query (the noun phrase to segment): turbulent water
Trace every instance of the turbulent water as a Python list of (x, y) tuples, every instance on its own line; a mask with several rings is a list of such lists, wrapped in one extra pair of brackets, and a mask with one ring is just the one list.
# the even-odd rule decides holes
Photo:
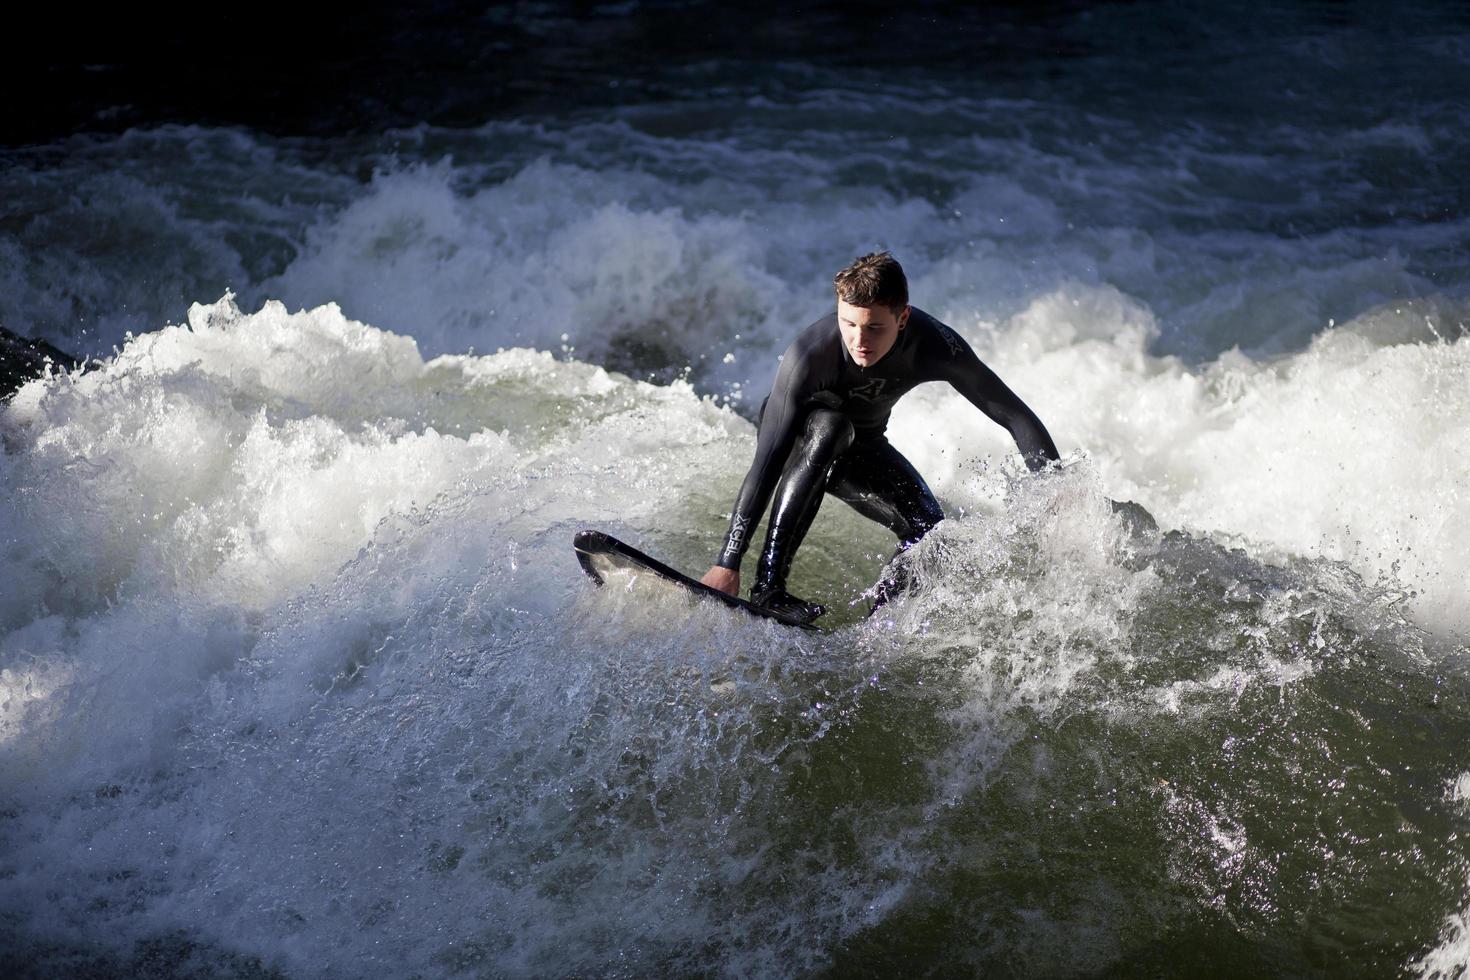
[[(1189, 5), (1078, 5), (1010, 63), (988, 72), (963, 62), (966, 37), (934, 37), (936, 57), (848, 57), (838, 39), (820, 55), (681, 61), (625, 99), (604, 57), (582, 97), (454, 127), (423, 122), (331, 134), (157, 123), (0, 151), (0, 324), (95, 359), (82, 370), (33, 381), (0, 410), (0, 966), (34, 976), (1076, 975), (1463, 976), (1470, 967), (1470, 463), (1464, 447), (1470, 408), (1470, 21), (1453, 5), (1393, 14), (1288, 6), (1236, 24)], [(945, 387), (921, 387), (898, 407), (889, 436), (929, 479), (950, 517), (901, 561), (913, 588), (869, 619), (863, 597), (894, 548), (888, 533), (829, 501), (796, 565), (792, 589), (831, 606), (827, 633), (809, 634), (637, 588), (592, 589), (569, 548), (577, 528), (601, 527), (697, 574), (711, 562), (754, 445), (753, 414), (793, 333), (830, 309), (833, 270), (880, 245), (905, 262), (915, 303), (957, 328), (1044, 420), (1066, 459), (1031, 478), (1003, 432)]]

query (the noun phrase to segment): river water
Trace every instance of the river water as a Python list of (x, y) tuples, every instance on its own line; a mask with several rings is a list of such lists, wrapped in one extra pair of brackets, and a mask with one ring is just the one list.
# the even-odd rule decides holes
[[(1461, 8), (1290, 5), (1235, 16), (1198, 4), (1070, 5), (1044, 17), (920, 8), (889, 33), (816, 7), (740, 45), (648, 54), (612, 25), (658, 18), (657, 4), (516, 8), (474, 24), (541, 44), (556, 78), (458, 93), (397, 60), (342, 113), (288, 126), (145, 118), (0, 150), (0, 324), (95, 359), (84, 371), (31, 382), (0, 411), (0, 964), (29, 975), (536, 976), (561, 975), (1462, 976), (1470, 959), (1470, 605), (1470, 463), (1463, 447), (1470, 410), (1470, 21)], [(594, 590), (575, 565), (571, 534), (598, 526), (697, 574), (711, 562), (754, 445), (753, 415), (794, 332), (831, 309), (831, 273), (876, 246), (902, 259), (916, 304), (955, 327), (1043, 419), (1065, 457), (1062, 468), (1030, 478), (1005, 434), (947, 388), (921, 387), (897, 408), (889, 436), (929, 479), (950, 518), (907, 556), (914, 588), (869, 620), (863, 596), (891, 556), (889, 536), (832, 501), (817, 519), (791, 585), (832, 607), (825, 634), (808, 634), (635, 588)], [(387, 39), (412, 52), (452, 36), (439, 21)], [(1115, 514), (1109, 500), (1135, 500), (1159, 528)]]

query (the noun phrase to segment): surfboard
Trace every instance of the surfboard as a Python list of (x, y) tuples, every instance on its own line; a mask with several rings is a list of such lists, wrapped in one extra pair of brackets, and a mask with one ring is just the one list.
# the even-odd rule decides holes
[(701, 600), (713, 600), (753, 616), (820, 632), (817, 626), (786, 620), (776, 613), (754, 605), (745, 600), (711, 588), (604, 532), (589, 529), (580, 531), (574, 536), (574, 549), (582, 569), (597, 585), (602, 586), (611, 578), (622, 576), (644, 578), (658, 586), (678, 590)]

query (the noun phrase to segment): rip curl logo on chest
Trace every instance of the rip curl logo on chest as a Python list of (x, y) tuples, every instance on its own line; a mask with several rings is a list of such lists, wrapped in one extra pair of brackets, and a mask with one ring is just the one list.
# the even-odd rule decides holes
[(887, 379), (869, 379), (860, 384), (854, 386), (849, 392), (850, 398), (871, 402), (877, 399), (885, 389), (887, 385)]

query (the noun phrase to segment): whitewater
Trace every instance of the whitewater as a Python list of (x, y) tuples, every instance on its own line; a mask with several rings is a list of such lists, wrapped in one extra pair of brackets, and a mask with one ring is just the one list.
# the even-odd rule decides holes
[[(1466, 33), (1436, 25), (1400, 38), (1402, 62), (1429, 66), (1412, 102), (1390, 85), (1337, 81), (1368, 38), (1344, 26), (1267, 41), (1221, 34), (1205, 111), (1187, 111), (1108, 59), (983, 92), (956, 74), (766, 65), (754, 80), (718, 61), (689, 70), (669, 98), (451, 127), (418, 124), (324, 139), (172, 123), (6, 150), (0, 161), (0, 324), (86, 357), (24, 384), (0, 409), (0, 963), (16, 975), (399, 976), (987, 974), (1256, 975), (1462, 976), (1470, 966), (1470, 455), (1470, 229), (1464, 180)], [(895, 559), (889, 534), (828, 500), (795, 564), (792, 591), (828, 604), (827, 632), (814, 635), (637, 588), (594, 589), (575, 564), (571, 535), (596, 526), (696, 575), (712, 562), (755, 444), (753, 418), (788, 341), (831, 307), (831, 273), (876, 246), (905, 263), (914, 303), (954, 327), (1047, 424), (1064, 461), (1033, 478), (1003, 432), (944, 386), (921, 386), (897, 407), (888, 436), (926, 477), (949, 516), (921, 545)], [(913, 589), (869, 619), (864, 594), (893, 559), (908, 567)], [(1289, 56), (1302, 73), (1285, 104), (1265, 99), (1259, 68)]]

